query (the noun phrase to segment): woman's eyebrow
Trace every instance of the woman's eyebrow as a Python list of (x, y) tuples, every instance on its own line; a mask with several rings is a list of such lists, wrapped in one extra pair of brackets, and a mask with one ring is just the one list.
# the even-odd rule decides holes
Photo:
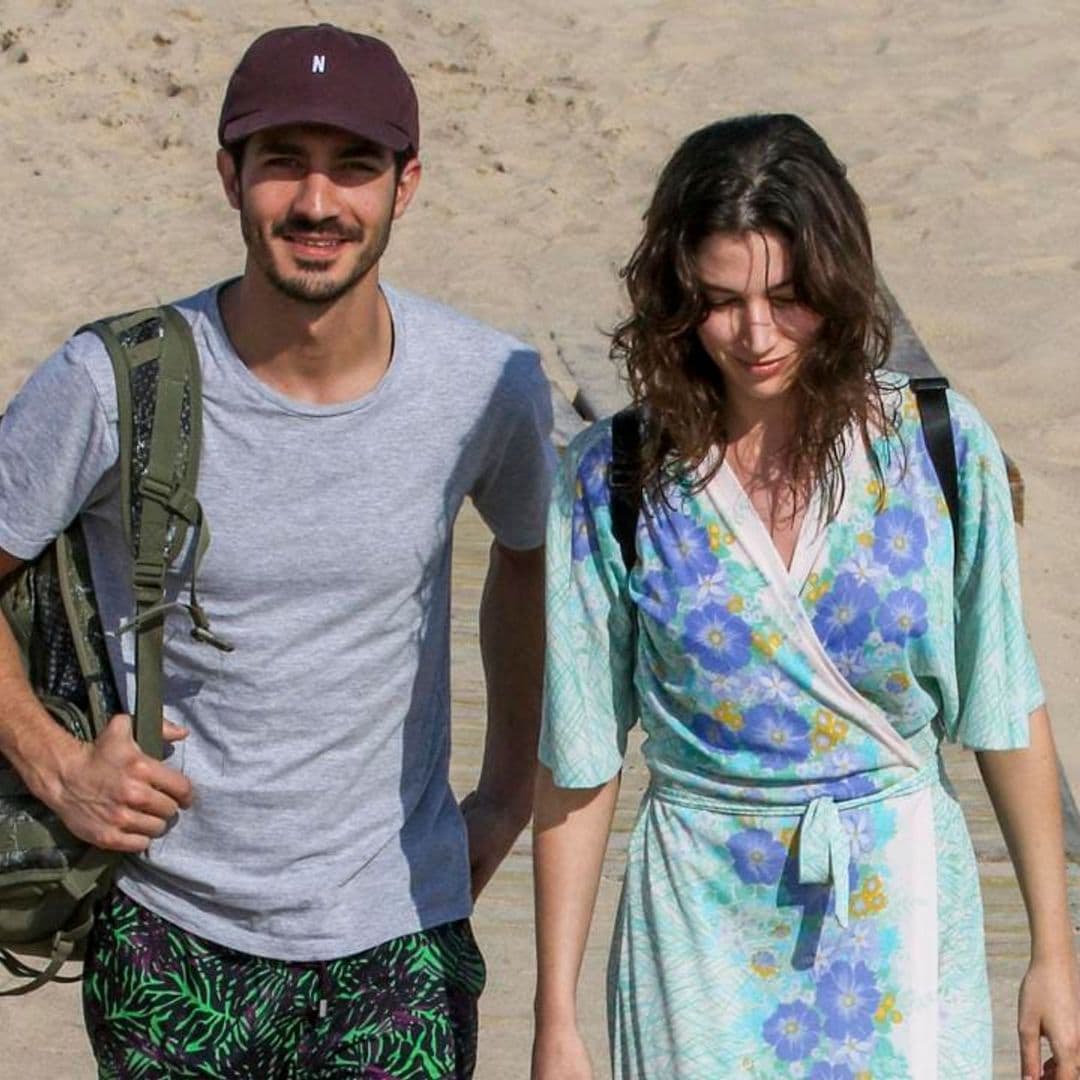
[[(701, 281), (700, 286), (703, 291), (711, 295), (720, 294), (741, 295), (741, 290), (728, 286)], [(789, 278), (768, 287), (766, 292), (770, 294), (794, 288), (794, 280)]]

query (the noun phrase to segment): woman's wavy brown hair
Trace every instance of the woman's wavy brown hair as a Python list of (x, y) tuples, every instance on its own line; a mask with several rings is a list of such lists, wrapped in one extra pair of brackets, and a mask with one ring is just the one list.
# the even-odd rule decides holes
[(795, 298), (823, 317), (821, 327), (799, 366), (794, 383), (796, 429), (788, 449), (793, 493), (805, 493), (813, 482), (823, 484), (823, 511), (834, 518), (843, 496), (842, 460), (853, 421), (868, 446), (872, 432), (888, 432), (896, 426), (893, 410), (885, 407), (879, 372), (888, 354), (891, 340), (889, 311), (878, 287), (865, 211), (842, 166), (816, 132), (797, 116), (780, 114), (745, 116), (714, 123), (688, 136), (664, 168), (645, 218), (644, 235), (623, 271), (633, 311), (612, 333), (611, 357), (625, 367), (634, 403), (645, 406), (649, 419), (642, 457), (642, 482), (649, 491), (663, 491), (669, 479), (681, 478), (699, 491), (717, 470), (727, 445), (724, 378), (701, 344), (696, 330), (710, 309), (696, 273), (696, 255), (704, 239), (718, 233), (774, 232), (790, 246)]

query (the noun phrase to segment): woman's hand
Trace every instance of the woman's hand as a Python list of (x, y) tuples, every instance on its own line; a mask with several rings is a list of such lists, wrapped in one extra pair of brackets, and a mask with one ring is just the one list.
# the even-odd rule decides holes
[(561, 1025), (538, 1025), (537, 1031), (533, 1046), (531, 1080), (593, 1080), (593, 1072), (588, 1053), (577, 1027), (571, 1024)]
[[(1076, 1080), (1080, 1075), (1080, 975), (1071, 952), (1051, 961), (1033, 960), (1020, 986), (1018, 1026), (1020, 1039), (1021, 1071), (1025, 1080), (1043, 1077), (1047, 1080)], [(1041, 1037), (1048, 1040), (1052, 1055), (1043, 1071), (1041, 1061)]]

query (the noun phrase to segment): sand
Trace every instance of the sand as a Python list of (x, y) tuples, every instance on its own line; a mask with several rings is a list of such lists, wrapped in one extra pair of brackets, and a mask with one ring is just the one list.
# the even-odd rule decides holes
[(870, 212), (878, 259), (888, 282), (940, 367), (981, 408), (1020, 467), (1027, 485), (1027, 521), (1021, 533), (1028, 617), (1070, 777), (1080, 786), (1080, 741), (1075, 732), (1080, 575), (1072, 550), (1080, 528), (1080, 380), (1077, 376), (1080, 204), (1074, 196), (1080, 148), (1080, 70), (1075, 62), (1080, 15), (1073, 5), (1017, 0), (766, 2), (730, 0), (722, 4), (519, 0), (466, 4), (236, 1), (228, 6), (152, 0), (0, 0), (0, 197), (7, 239), (0, 275), (5, 344), (0, 354), (0, 402), (71, 329), (90, 317), (188, 293), (243, 266), (237, 222), (222, 196), (214, 169), (216, 115), (227, 74), (250, 38), (270, 26), (325, 19), (386, 36), (416, 80), (421, 100), (424, 177), (417, 202), (395, 230), (385, 275), (403, 286), (437, 296), (537, 343), (554, 381), (570, 390), (575, 366), (598, 363), (620, 303), (616, 269), (630, 252), (656, 172), (682, 135), (716, 117), (751, 110), (797, 111), (817, 127), (843, 159)]

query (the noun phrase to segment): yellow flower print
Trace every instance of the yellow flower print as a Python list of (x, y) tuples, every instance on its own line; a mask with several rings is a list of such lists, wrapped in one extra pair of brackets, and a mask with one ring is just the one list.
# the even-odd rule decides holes
[(885, 993), (874, 1015), (875, 1021), (880, 1024), (888, 1022), (895, 1024), (903, 1023), (903, 1015), (895, 1008), (895, 996), (890, 993)]
[(810, 600), (815, 603), (819, 601), (829, 590), (829, 584), (821, 581), (818, 574), (812, 573), (808, 579), (808, 595)]
[(856, 1080), (873, 1080), (872, 1072), (868, 1071), (862, 1071), (854, 1075)]
[(767, 657), (772, 658), (779, 649), (783, 643), (783, 637), (778, 633), (773, 633), (766, 635), (754, 630), (751, 635), (752, 644), (756, 649)]
[(716, 522), (708, 524), (707, 529), (708, 539), (710, 548), (713, 552), (717, 551), (720, 547), (722, 543), (722, 536), (720, 527)]
[(815, 716), (815, 722), (813, 731), (811, 735), (811, 743), (814, 750), (819, 753), (826, 753), (845, 740), (848, 733), (848, 725), (845, 721), (826, 710), (818, 710)]
[(744, 610), (744, 600), (740, 595), (731, 597), (726, 606), (728, 611), (733, 614), (738, 614)]
[(883, 883), (878, 875), (871, 875), (864, 880), (859, 889), (851, 898), (851, 913), (858, 918), (865, 918), (878, 913), (885, 909), (888, 903)]
[(874, 537), (872, 533), (868, 532), (862, 532), (857, 535), (856, 540), (859, 545), (866, 548), (872, 548), (874, 541)]
[(769, 950), (756, 950), (750, 958), (750, 967), (755, 974), (764, 979), (774, 978), (779, 973), (779, 966), (774, 953)]
[(731, 701), (724, 700), (713, 711), (713, 717), (734, 732), (740, 731), (745, 724), (741, 713)]
[(892, 694), (898, 694), (906, 692), (911, 687), (911, 681), (909, 676), (905, 672), (898, 670), (891, 671), (886, 680), (885, 687), (888, 692)]
[(789, 827), (781, 830), (779, 834), (779, 842), (786, 848), (790, 848), (797, 835), (797, 829)]
[(905, 395), (902, 411), (905, 418), (911, 420), (919, 418), (919, 411), (916, 398), (911, 394)]

